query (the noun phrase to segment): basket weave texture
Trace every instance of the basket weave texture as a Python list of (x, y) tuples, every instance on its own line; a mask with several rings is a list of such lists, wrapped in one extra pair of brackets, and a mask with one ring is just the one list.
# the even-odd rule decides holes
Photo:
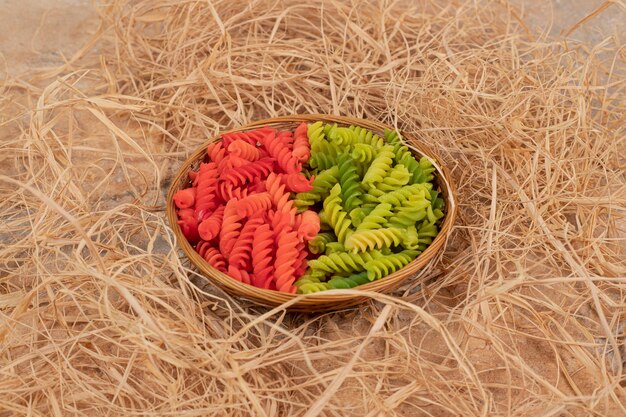
[[(262, 305), (273, 307), (288, 303), (287, 309), (291, 311), (312, 312), (335, 310), (355, 305), (364, 302), (368, 297), (358, 295), (359, 291), (335, 290), (306, 295), (298, 295), (259, 288), (239, 282), (214, 268), (198, 254), (184, 236), (177, 222), (176, 208), (173, 201), (173, 195), (179, 190), (185, 188), (189, 185), (188, 173), (190, 169), (196, 169), (205, 158), (207, 145), (221, 138), (213, 138), (196, 150), (181, 166), (172, 182), (167, 198), (167, 217), (176, 237), (177, 242), (192, 264), (212, 283), (234, 296), (251, 300)], [(383, 292), (387, 293), (397, 288), (406, 280), (424, 275), (440, 258), (453, 226), (456, 213), (455, 190), (449, 173), (436, 154), (413, 136), (401, 132), (405, 142), (411, 149), (417, 159), (425, 156), (431, 160), (435, 167), (435, 185), (445, 202), (443, 220), (440, 225), (440, 232), (429, 247), (414, 260), (403, 268), (383, 278), (355, 288), (361, 291)], [(286, 129), (294, 129), (299, 123), (322, 121), (326, 123), (336, 123), (341, 126), (355, 125), (369, 129), (382, 136), (384, 129), (392, 129), (389, 126), (373, 121), (348, 117), (318, 114), (277, 117), (262, 120), (222, 133), (241, 132), (264, 126), (269, 126)]]

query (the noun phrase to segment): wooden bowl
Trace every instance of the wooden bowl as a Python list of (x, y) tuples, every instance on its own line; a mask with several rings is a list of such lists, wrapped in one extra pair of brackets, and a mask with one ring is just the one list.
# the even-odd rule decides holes
[[(174, 193), (189, 185), (188, 173), (190, 169), (197, 169), (201, 161), (205, 158), (207, 145), (221, 138), (213, 138), (201, 146), (182, 164), (173, 181), (167, 197), (167, 216), (178, 243), (188, 258), (209, 281), (235, 296), (247, 299), (266, 306), (273, 307), (288, 303), (287, 309), (292, 311), (311, 312), (335, 310), (359, 304), (369, 298), (344, 290), (331, 290), (308, 295), (293, 294), (258, 288), (238, 281), (213, 267), (198, 254), (184, 236), (177, 222), (177, 214), (173, 199)], [(414, 137), (401, 132), (405, 142), (411, 147), (418, 160), (424, 155), (431, 160), (435, 168), (435, 187), (445, 202), (443, 220), (440, 225), (440, 231), (430, 246), (413, 261), (401, 269), (380, 279), (355, 288), (359, 290), (386, 293), (395, 289), (408, 279), (423, 274), (439, 260), (452, 228), (456, 214), (455, 191), (449, 172), (443, 165), (437, 155)], [(278, 117), (262, 120), (222, 133), (241, 132), (264, 126), (294, 129), (299, 123), (321, 121), (345, 126), (356, 125), (369, 129), (383, 137), (384, 129), (389, 127), (377, 122), (355, 118), (320, 114)]]

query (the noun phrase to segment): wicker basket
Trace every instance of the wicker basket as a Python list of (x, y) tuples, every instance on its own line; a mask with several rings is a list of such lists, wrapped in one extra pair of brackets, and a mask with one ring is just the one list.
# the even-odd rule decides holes
[[(335, 310), (359, 304), (368, 298), (360, 296), (351, 291), (339, 290), (326, 291), (309, 295), (299, 295), (263, 289), (242, 283), (215, 269), (198, 254), (183, 235), (177, 221), (177, 216), (173, 199), (174, 193), (189, 185), (188, 173), (189, 169), (196, 169), (205, 156), (207, 144), (218, 139), (213, 138), (195, 151), (182, 165), (173, 181), (167, 197), (167, 216), (177, 240), (183, 251), (200, 272), (212, 282), (234, 296), (248, 299), (263, 305), (272, 307), (288, 303), (287, 310), (309, 312)], [(400, 270), (376, 281), (357, 287), (357, 289), (378, 292), (389, 292), (395, 289), (408, 278), (423, 274), (430, 267), (439, 260), (453, 225), (456, 212), (456, 206), (454, 198), (455, 190), (448, 171), (433, 152), (408, 134), (402, 134), (406, 142), (419, 151), (412, 151), (419, 159), (422, 155), (428, 157), (436, 167), (435, 176), (435, 184), (445, 202), (444, 211), (445, 216), (441, 225), (440, 232), (429, 247), (413, 261)], [(381, 135), (386, 126), (377, 122), (354, 118), (328, 115), (296, 115), (262, 120), (224, 133), (244, 131), (263, 126), (271, 126), (281, 128), (295, 128), (299, 123), (320, 121), (345, 125), (357, 125), (371, 130)]]

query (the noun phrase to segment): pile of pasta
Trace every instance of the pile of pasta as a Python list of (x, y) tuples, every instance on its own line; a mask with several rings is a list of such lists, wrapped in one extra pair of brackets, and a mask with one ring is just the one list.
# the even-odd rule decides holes
[(433, 186), (433, 166), (427, 158), (416, 160), (396, 131), (385, 131), (384, 138), (366, 129), (356, 126), (345, 127), (317, 122), (309, 125), (302, 123), (293, 131), (265, 127), (247, 132), (224, 134), (221, 141), (209, 144), (206, 158), (197, 171), (189, 172), (190, 186), (177, 192), (174, 197), (182, 233), (208, 263), (239, 281), (262, 288), (304, 294), (333, 289), (347, 289), (379, 279), (405, 266), (421, 253), (436, 237), (444, 203)]

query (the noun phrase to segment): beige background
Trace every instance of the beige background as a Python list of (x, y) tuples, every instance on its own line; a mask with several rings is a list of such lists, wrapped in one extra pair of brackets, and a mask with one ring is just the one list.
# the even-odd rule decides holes
[[(97, 13), (91, 0), (0, 0), (0, 39), (1, 71), (14, 75), (22, 73), (30, 68), (46, 67), (61, 64), (65, 58), (71, 56), (97, 30), (98, 22)], [(575, 24), (606, 2), (602, 0), (515, 0), (510, 3), (518, 8), (529, 26), (536, 32), (547, 32), (556, 37), (565, 33)], [(626, 14), (616, 3), (570, 34), (570, 39), (595, 44), (610, 36), (623, 36), (626, 28)]]

